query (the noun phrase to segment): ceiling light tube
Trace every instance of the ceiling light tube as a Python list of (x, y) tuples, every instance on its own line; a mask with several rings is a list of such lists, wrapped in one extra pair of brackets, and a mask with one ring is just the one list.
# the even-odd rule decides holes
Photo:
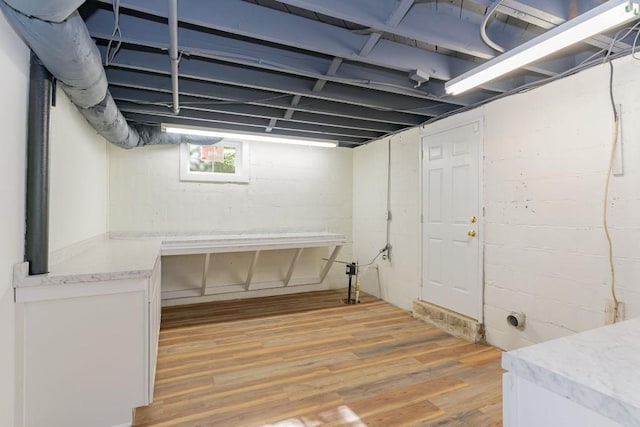
[(638, 2), (627, 0), (610, 0), (605, 3), (590, 10), (495, 58), (445, 83), (446, 94), (456, 95), (462, 93), (499, 77), (560, 50), (578, 42), (638, 18)]
[(233, 133), (208, 129), (186, 127), (182, 127), (165, 124), (162, 127), (163, 131), (169, 133), (216, 137), (221, 138), (238, 139), (246, 141), (251, 141), (268, 142), (301, 145), (320, 147), (336, 147), (339, 142), (327, 140), (319, 140), (297, 139), (284, 137), (270, 136), (265, 136), (257, 134), (239, 133)]

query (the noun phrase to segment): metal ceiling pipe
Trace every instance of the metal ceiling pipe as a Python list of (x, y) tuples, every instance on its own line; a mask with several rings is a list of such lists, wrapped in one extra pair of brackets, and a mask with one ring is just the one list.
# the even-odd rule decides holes
[(32, 52), (31, 56), (28, 116), (26, 206), (25, 259), (29, 264), (29, 275), (48, 274), (49, 234), (49, 136), (51, 95), (52, 87), (50, 74), (36, 55)]
[(179, 101), (178, 67), (179, 63), (178, 40), (178, 23), (177, 0), (168, 0), (168, 17), (170, 41), (169, 51), (169, 55), (171, 63), (172, 94), (173, 98), (173, 113), (178, 114), (180, 110)]
[(37, 18), (44, 21), (53, 22), (62, 22), (78, 8), (83, 4), (85, 0), (49, 0), (45, 1), (39, 0), (3, 0), (13, 8), (21, 11), (24, 15)]
[[(200, 136), (171, 134), (161, 132), (158, 126), (154, 127), (141, 125), (130, 126), (118, 108), (108, 90), (108, 85), (99, 50), (90, 36), (87, 27), (76, 10), (60, 22), (50, 22), (29, 16), (12, 7), (4, 0), (0, 0), (0, 9), (14, 29), (25, 41), (59, 83), (62, 88), (90, 124), (108, 141), (119, 147), (127, 149), (146, 145), (188, 143), (195, 144), (214, 144), (221, 139)], [(75, 5), (79, 0), (55, 0), (56, 4)]]

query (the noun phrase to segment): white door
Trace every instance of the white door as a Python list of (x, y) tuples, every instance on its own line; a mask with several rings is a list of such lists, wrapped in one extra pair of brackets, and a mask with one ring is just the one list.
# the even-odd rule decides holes
[(480, 181), (479, 154), (482, 143), (482, 122), (477, 120), (434, 130), (429, 130), (422, 137), (423, 160), (422, 177), (423, 181), (422, 292), (421, 299), (481, 321), (482, 313), (482, 288), (480, 238)]

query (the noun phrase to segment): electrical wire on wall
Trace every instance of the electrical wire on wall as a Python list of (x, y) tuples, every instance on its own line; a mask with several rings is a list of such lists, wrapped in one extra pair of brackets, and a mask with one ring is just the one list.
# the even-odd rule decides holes
[[(624, 39), (633, 32), (636, 32), (631, 48), (631, 55), (634, 60), (640, 59), (636, 55), (636, 50), (638, 39), (640, 35), (640, 21), (633, 26), (620, 30), (612, 40), (608, 48), (604, 57), (603, 62), (608, 62), (609, 66), (609, 95), (613, 116), (613, 130), (611, 148), (604, 193), (603, 204), (603, 226), (608, 245), (608, 258), (610, 270), (610, 290), (613, 303), (611, 316), (611, 320), (614, 324), (619, 320), (620, 310), (620, 303), (617, 297), (616, 288), (616, 275), (613, 250), (613, 243), (610, 232), (608, 222), (608, 216), (610, 185), (620, 133), (620, 115), (615, 102), (613, 82), (614, 78), (614, 69), (612, 52), (616, 41)], [(627, 49), (624, 53), (628, 53)]]
[(391, 199), (390, 201), (391, 193), (391, 143), (392, 139), (391, 136), (388, 140), (388, 153), (387, 176), (387, 209), (386, 232), (386, 244), (384, 250), (386, 254), (387, 259), (390, 259), (390, 253), (391, 247), (390, 242), (391, 220), (392, 220), (391, 207)]
[(361, 268), (370, 266), (384, 253), (384, 259), (390, 259), (390, 254), (391, 246), (390, 242), (391, 232), (391, 220), (392, 216), (391, 211), (391, 202), (390, 198), (391, 194), (391, 136), (388, 140), (387, 177), (387, 187), (386, 210), (386, 243), (384, 247), (380, 249), (376, 255), (366, 264), (357, 264)]
[(613, 305), (612, 321), (614, 324), (618, 320), (619, 304), (616, 293), (616, 279), (613, 252), (613, 244), (608, 225), (608, 210), (610, 186), (610, 181), (613, 170), (615, 155), (617, 149), (620, 126), (620, 120), (614, 99), (613, 86), (614, 69), (613, 62), (609, 61), (610, 74), (609, 75), (609, 92), (614, 121), (613, 138), (612, 142), (604, 194), (603, 205), (603, 226), (608, 244), (608, 256), (610, 271), (610, 288)]

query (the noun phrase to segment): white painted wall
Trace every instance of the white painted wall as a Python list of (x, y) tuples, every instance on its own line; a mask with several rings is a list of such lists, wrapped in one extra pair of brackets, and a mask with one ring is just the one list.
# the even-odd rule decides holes
[[(110, 147), (110, 232), (181, 232), (242, 233), (314, 231), (327, 231), (344, 234), (351, 239), (352, 203), (352, 150), (344, 148), (324, 148), (268, 143), (250, 142), (250, 178), (249, 184), (181, 182), (179, 178), (179, 146), (150, 146), (128, 151)], [(335, 267), (329, 280), (334, 282), (334, 286), (346, 284), (346, 277), (340, 268)], [(346, 245), (340, 255), (340, 259), (351, 259), (351, 245)]]
[[(3, 71), (3, 77), (0, 81), (0, 91), (3, 95), (0, 101), (0, 128), (3, 134), (3, 150), (0, 159), (0, 198), (2, 205), (0, 220), (0, 426), (12, 426), (21, 422), (16, 411), (21, 404), (16, 389), (21, 356), (21, 331), (13, 298), (12, 281), (12, 265), (23, 261), (24, 247), (26, 145), (29, 69), (29, 50), (8, 25), (4, 17), (0, 13), (0, 67)], [(51, 110), (50, 251), (107, 232), (107, 208), (108, 162), (105, 141), (96, 134), (70, 103), (60, 89), (57, 95), (57, 106)]]
[[(612, 136), (612, 116), (608, 91), (608, 65), (603, 65), (528, 92), (493, 102), (484, 107), (485, 133), (484, 187), (485, 197), (485, 322), (488, 342), (501, 348), (511, 349), (604, 325), (604, 302), (610, 297), (607, 247), (602, 224), (603, 194)], [(625, 303), (627, 318), (640, 316), (640, 228), (636, 219), (640, 208), (640, 139), (640, 129), (636, 124), (640, 118), (640, 61), (623, 58), (615, 61), (615, 98), (622, 106), (625, 175), (612, 178), (609, 222), (613, 236), (619, 299)], [(388, 301), (409, 311), (411, 300), (419, 297), (419, 175), (416, 169), (419, 156), (418, 131), (414, 129), (394, 136), (392, 160), (392, 201), (393, 225), (391, 239), (395, 256), (390, 263), (381, 261), (382, 296)], [(354, 150), (354, 258), (362, 260), (372, 257), (385, 241), (386, 180), (387, 142), (383, 140)], [(504, 318), (512, 310), (527, 313), (527, 327), (522, 332), (508, 327)], [(377, 294), (375, 278), (369, 272), (362, 281), (365, 289)]]
[(363, 290), (369, 293), (380, 296), (395, 305), (407, 310), (411, 310), (412, 302), (420, 297), (419, 279), (420, 227), (420, 180), (419, 159), (420, 147), (419, 130), (415, 128), (355, 149), (353, 157), (353, 221), (354, 259), (363, 264), (369, 263), (378, 252), (386, 244), (387, 192), (387, 179), (389, 140), (391, 140), (391, 177), (390, 208), (392, 215), (390, 234), (390, 242), (392, 247), (390, 260), (377, 259), (379, 277), (375, 268), (370, 268), (362, 274), (361, 282)]
[(51, 108), (51, 129), (50, 140), (51, 146), (50, 197), (50, 252), (72, 244), (107, 232), (108, 196), (108, 170), (107, 141), (92, 128), (69, 100), (61, 88), (57, 88), (56, 107)]
[[(530, 92), (488, 104), (485, 108), (485, 194), (486, 205), (485, 318), (489, 343), (508, 349), (542, 341), (603, 325), (605, 300), (609, 297), (609, 273), (606, 242), (602, 224), (603, 195), (612, 137), (612, 115), (608, 90), (609, 67), (602, 65)], [(615, 61), (615, 102), (622, 104), (625, 175), (611, 178), (610, 224), (613, 239), (619, 299), (626, 304), (627, 317), (640, 316), (640, 230), (637, 219), (640, 203), (640, 130), (636, 124), (640, 118), (640, 62), (627, 57)], [(523, 332), (506, 327), (505, 317), (510, 310), (525, 311), (528, 325)]]
[(29, 64), (29, 51), (8, 25), (2, 14), (0, 14), (0, 67), (2, 74), (0, 81), (0, 129), (2, 129), (2, 155), (0, 155), (0, 285), (0, 426), (14, 426), (15, 414), (15, 315), (12, 285), (12, 265), (23, 260), (24, 228), (25, 152)]

